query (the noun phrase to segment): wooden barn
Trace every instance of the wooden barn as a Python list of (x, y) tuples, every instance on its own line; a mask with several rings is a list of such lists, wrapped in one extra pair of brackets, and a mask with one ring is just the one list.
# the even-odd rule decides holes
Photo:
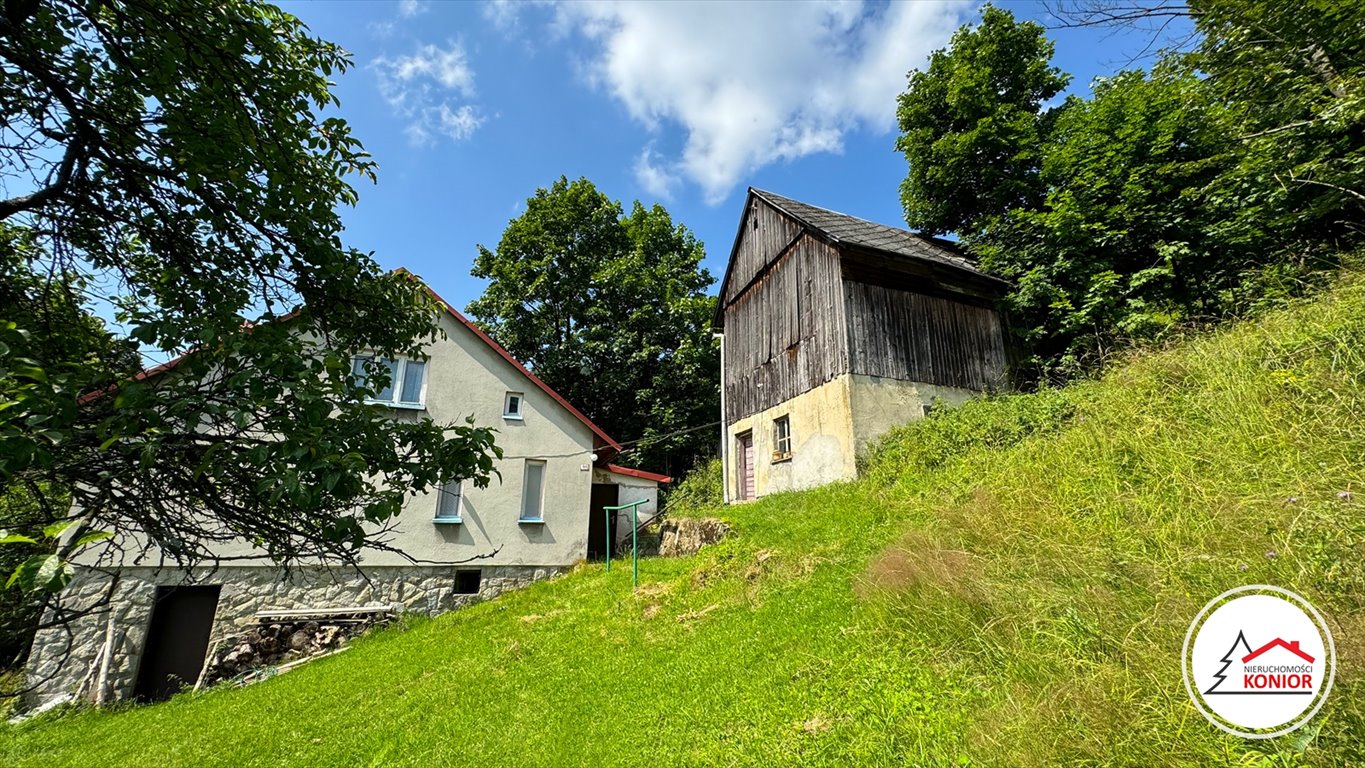
[(772, 492), (809, 487), (856, 476), (855, 455), (892, 427), (920, 418), (934, 402), (953, 404), (1004, 385), (1007, 352), (1004, 328), (996, 303), (1008, 284), (984, 273), (951, 242), (871, 222), (750, 188), (723, 282), (714, 323), (722, 338), (724, 457), (727, 501), (754, 499)]

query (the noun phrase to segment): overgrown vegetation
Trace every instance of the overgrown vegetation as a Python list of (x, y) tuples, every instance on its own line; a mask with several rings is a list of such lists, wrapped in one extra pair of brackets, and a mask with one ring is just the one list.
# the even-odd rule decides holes
[[(716, 490), (688, 489), (689, 513), (721, 515), (735, 524), (735, 537), (692, 558), (644, 561), (640, 589), (632, 591), (628, 572), (591, 566), (498, 600), (362, 641), (355, 649), (244, 690), (216, 690), (144, 708), (46, 718), (0, 732), (0, 761), (8, 765), (256, 764), (775, 765), (1088, 765), (1338, 766), (1365, 762), (1365, 528), (1360, 524), (1365, 500), (1365, 278), (1351, 277), (1325, 297), (1116, 366), (1105, 378), (1053, 391), (976, 402), (896, 431), (872, 454), (860, 481), (728, 507), (704, 506)], [(1180, 649), (1189, 622), (1206, 599), (1244, 583), (1275, 583), (1305, 595), (1330, 617), (1341, 663), (1328, 705), (1307, 728), (1277, 740), (1253, 743), (1217, 731), (1196, 713), (1181, 684)]]
[(1187, 4), (1061, 0), (1059, 17), (1080, 24), (1120, 24), (1187, 16), (1196, 33), (1188, 50), (1167, 51), (1149, 71), (1124, 71), (1095, 82), (1092, 96), (1053, 103), (1070, 78), (1051, 65), (1053, 48), (1041, 24), (1017, 21), (1007, 9), (985, 6), (979, 24), (964, 26), (922, 72), (912, 73), (898, 110), (902, 134), (896, 143), (910, 164), (900, 195), (909, 224), (928, 233), (957, 232), (990, 271), (1015, 283), (1007, 302), (1025, 353), (1018, 371), (1024, 381), (1064, 380), (1095, 371), (1127, 344), (1161, 339), (1179, 329), (1240, 316), (1303, 292), (1336, 267), (1335, 255), (1362, 242), (1365, 207), (1365, 82), (1365, 5), (1347, 0), (1192, 0)]

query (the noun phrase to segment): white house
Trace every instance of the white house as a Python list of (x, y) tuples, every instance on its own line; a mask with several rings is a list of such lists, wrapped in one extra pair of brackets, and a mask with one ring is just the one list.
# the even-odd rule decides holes
[(639, 510), (641, 521), (657, 515), (657, 490), (669, 477), (611, 464), (622, 447), (438, 295), (445, 311), (439, 321), (445, 333), (426, 348), (426, 360), (390, 360), (394, 385), (380, 396), (398, 419), (421, 413), (446, 424), (473, 414), (478, 424), (495, 427), (504, 456), (496, 465), (502, 477), (483, 490), (467, 483), (409, 499), (389, 541), (420, 564), (390, 552), (372, 552), (363, 559), (364, 574), (321, 566), (297, 568), (288, 580), (274, 565), (261, 561), (226, 563), (212, 571), (190, 572), (138, 564), (132, 555), (121, 556), (117, 568), (97, 568), (102, 552), (85, 550), (77, 559), (77, 572), (63, 603), (76, 609), (112, 594), (110, 608), (37, 634), (27, 667), (30, 684), (38, 687), (30, 702), (39, 706), (64, 699), (95, 678), (109, 701), (129, 697), (156, 698), (175, 688), (170, 680), (195, 681), (212, 641), (232, 634), (240, 623), (263, 611), (380, 607), (434, 614), (558, 573), (581, 561), (602, 556), (608, 537), (629, 534), (625, 525), (608, 534), (605, 507), (645, 499)]

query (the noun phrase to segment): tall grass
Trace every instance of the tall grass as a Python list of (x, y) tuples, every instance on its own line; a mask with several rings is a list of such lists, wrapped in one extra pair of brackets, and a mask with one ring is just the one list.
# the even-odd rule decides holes
[[(1099, 380), (1055, 391), (982, 400), (895, 431), (863, 460), (863, 480), (728, 507), (718, 506), (718, 470), (698, 471), (672, 498), (678, 514), (723, 516), (734, 525), (734, 537), (691, 558), (645, 560), (641, 588), (632, 591), (628, 574), (593, 566), (485, 604), (361, 641), (353, 650), (244, 690), (220, 690), (126, 711), (81, 713), (0, 730), (0, 765), (256, 765), (292, 763), (351, 765), (1365, 765), (1365, 702), (1361, 681), (1365, 602), (1365, 283), (1350, 279), (1325, 297), (1140, 358)], [(1246, 582), (1279, 584), (1305, 595), (1331, 618), (1340, 658), (1337, 687), (1311, 726), (1264, 744), (1237, 739), (1206, 724), (1185, 696), (1179, 662), (1184, 630), (1204, 601)]]

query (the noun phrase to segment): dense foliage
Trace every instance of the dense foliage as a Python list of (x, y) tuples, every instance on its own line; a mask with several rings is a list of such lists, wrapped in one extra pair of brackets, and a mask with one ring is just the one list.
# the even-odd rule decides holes
[(628, 213), (586, 179), (561, 179), (528, 199), (525, 213), (510, 222), (495, 251), (481, 246), (472, 274), (489, 281), (483, 295), (469, 305), (470, 314), (515, 356), (617, 440), (634, 444), (624, 456), (630, 464), (675, 474), (690, 468), (699, 457), (714, 454), (715, 431), (704, 428), (719, 420), (719, 367), (717, 346), (708, 328), (715, 299), (704, 293), (714, 280), (701, 263), (705, 249), (686, 227), (674, 223), (665, 208), (634, 203)]
[[(152, 544), (151, 562), (220, 562), (218, 542), (245, 539), (261, 555), (287, 565), (316, 555), (354, 564), (361, 547), (386, 547), (384, 530), (409, 494), (457, 477), (486, 482), (493, 463), (492, 433), (469, 425), (395, 419), (363, 398), (387, 382), (351, 376), (352, 354), (416, 355), (438, 331), (435, 304), (412, 278), (383, 272), (370, 256), (343, 246), (337, 206), (356, 201), (348, 177), (373, 178), (374, 165), (342, 120), (320, 114), (336, 104), (328, 78), (351, 65), (343, 49), (313, 37), (298, 19), (258, 0), (6, 1), (0, 14), (0, 159), (7, 194), (0, 211), (0, 492), (22, 491), (41, 513), (0, 520), (5, 540), (43, 550), (22, 563), (13, 580), (21, 588), (57, 590), (71, 577), (64, 557), (96, 538), (137, 552)], [(153, 361), (180, 357), (158, 375), (140, 376), (132, 345), (114, 339), (93, 312), (119, 321)]]
[(908, 222), (929, 232), (955, 231), (990, 270), (1015, 282), (1007, 307), (1026, 350), (1024, 378), (1068, 377), (1101, 366), (1111, 350), (1133, 340), (1157, 339), (1175, 328), (1243, 313), (1298, 291), (1362, 238), (1361, 215), (1365, 210), (1365, 57), (1361, 57), (1365, 13), (1359, 3), (1328, 1), (1294, 4), (1245, 0), (1197, 0), (1188, 6), (1081, 4), (1073, 11), (1081, 23), (1131, 21), (1146, 14), (1188, 13), (1199, 35), (1192, 51), (1166, 53), (1150, 72), (1129, 71), (1098, 81), (1089, 99), (1073, 96), (1050, 109), (1043, 106), (1066, 82), (1050, 65), (1052, 48), (1040, 26), (987, 6), (978, 25), (959, 30), (949, 49), (935, 53), (926, 72), (913, 74), (899, 112), (903, 134), (897, 144), (911, 165), (901, 193)]

